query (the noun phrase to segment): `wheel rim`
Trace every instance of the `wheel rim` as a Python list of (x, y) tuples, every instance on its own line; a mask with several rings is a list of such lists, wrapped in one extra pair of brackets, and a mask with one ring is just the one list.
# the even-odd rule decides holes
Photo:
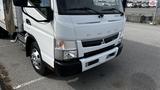
[(33, 65), (37, 70), (41, 69), (41, 63), (40, 52), (39, 54), (38, 50), (34, 49), (32, 51), (31, 58)]

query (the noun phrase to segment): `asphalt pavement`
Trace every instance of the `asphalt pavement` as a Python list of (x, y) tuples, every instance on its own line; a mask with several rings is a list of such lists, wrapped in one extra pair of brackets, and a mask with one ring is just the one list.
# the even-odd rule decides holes
[(32, 66), (29, 59), (25, 57), (25, 51), (23, 47), (17, 43), (12, 43), (8, 40), (2, 39), (0, 39), (0, 63), (2, 63), (6, 68), (9, 73), (12, 85), (16, 90), (160, 90), (160, 26), (154, 26), (145, 24), (127, 23), (126, 26), (125, 30), (124, 43), (124, 48), (121, 55), (113, 60), (106, 63), (90, 70), (79, 74), (67, 77), (60, 77), (52, 73), (49, 75), (45, 77), (43, 77), (37, 74), (32, 67)]

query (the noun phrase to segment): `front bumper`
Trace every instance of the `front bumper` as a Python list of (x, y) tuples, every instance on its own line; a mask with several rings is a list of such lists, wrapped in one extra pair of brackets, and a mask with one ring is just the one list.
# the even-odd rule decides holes
[(74, 75), (75, 74), (82, 72), (82, 66), (80, 61), (78, 60), (80, 59), (75, 59), (75, 60), (67, 62), (55, 60), (54, 65), (56, 73), (62, 76)]
[[(120, 44), (116, 46), (115, 47), (115, 48), (111, 50), (105, 52), (101, 54), (93, 56), (94, 57), (84, 58), (86, 57), (81, 58), (77, 59), (79, 58), (69, 61), (65, 61), (55, 60), (54, 64), (55, 68), (55, 70), (59, 75), (64, 76), (73, 75), (87, 70), (97, 66), (110, 60), (116, 57), (121, 53), (123, 46), (124, 45)], [(109, 55), (113, 55), (109, 57), (108, 57)]]

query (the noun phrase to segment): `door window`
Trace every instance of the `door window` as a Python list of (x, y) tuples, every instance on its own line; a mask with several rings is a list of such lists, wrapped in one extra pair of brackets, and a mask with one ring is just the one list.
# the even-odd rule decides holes
[[(40, 13), (46, 16), (47, 15), (47, 9), (46, 8), (41, 8), (41, 7), (51, 7), (51, 1), (50, 0), (30, 0), (30, 2), (33, 6), (36, 6), (37, 8), (36, 9), (38, 9), (38, 11), (40, 11)], [(38, 8), (38, 7), (40, 7)]]

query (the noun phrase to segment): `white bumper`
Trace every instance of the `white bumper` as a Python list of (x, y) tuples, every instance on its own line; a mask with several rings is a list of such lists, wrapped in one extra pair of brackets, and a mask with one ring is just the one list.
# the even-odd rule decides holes
[[(97, 66), (110, 60), (116, 57), (116, 56), (118, 52), (118, 47), (116, 47), (113, 49), (100, 54), (87, 58), (80, 59), (80, 61), (82, 65), (82, 72), (83, 72)], [(90, 65), (90, 63), (93, 63), (93, 62), (95, 63)], [(94, 62), (95, 61), (97, 62)]]

